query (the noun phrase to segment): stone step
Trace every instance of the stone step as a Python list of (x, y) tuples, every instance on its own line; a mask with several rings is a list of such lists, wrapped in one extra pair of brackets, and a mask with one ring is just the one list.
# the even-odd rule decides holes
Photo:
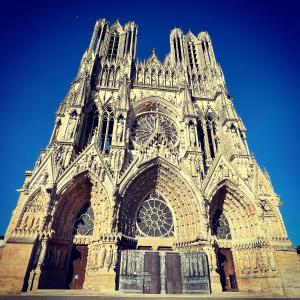
[(225, 292), (217, 294), (204, 295), (196, 294), (153, 294), (152, 295), (146, 294), (140, 294), (124, 293), (117, 291), (108, 292), (104, 293), (81, 289), (82, 290), (62, 290), (50, 290), (42, 289), (44, 290), (39, 290), (22, 293), (21, 295), (24, 300), (29, 296), (29, 299), (35, 299), (35, 300), (48, 298), (53, 296), (56, 300), (58, 296), (60, 300), (65, 298), (70, 300), (74, 298), (80, 298), (84, 296), (100, 299), (117, 299), (126, 298), (131, 300), (136, 299), (151, 299), (170, 300), (175, 298), (184, 299), (202, 299), (207, 298), (212, 299), (217, 298), (240, 299), (247, 298), (251, 299), (264, 298), (272, 298), (270, 299), (279, 298), (285, 298), (284, 296), (276, 294), (269, 293), (255, 292)]

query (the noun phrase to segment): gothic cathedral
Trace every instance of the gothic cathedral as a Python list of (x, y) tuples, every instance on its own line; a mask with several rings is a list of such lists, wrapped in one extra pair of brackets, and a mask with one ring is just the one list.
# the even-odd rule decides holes
[(273, 189), (268, 174), (260, 168), (248, 149), (244, 124), (236, 112), (227, 90), (223, 72), (215, 57), (211, 40), (207, 32), (184, 34), (178, 27), (172, 30), (170, 36), (170, 52), (162, 63), (154, 51), (146, 61), (136, 59), (137, 25), (132, 21), (122, 26), (118, 21), (111, 25), (103, 18), (96, 22), (89, 47), (83, 55), (78, 72), (65, 98), (57, 110), (54, 128), (49, 144), (40, 154), (32, 171), (25, 171), (25, 181), (6, 233), (0, 264), (0, 293), (14, 294), (42, 289), (82, 289), (96, 291), (113, 291), (154, 294), (195, 293), (220, 293), (228, 291), (266, 292), (284, 295), (300, 295), (300, 260), (289, 240), (279, 209), (280, 199)]

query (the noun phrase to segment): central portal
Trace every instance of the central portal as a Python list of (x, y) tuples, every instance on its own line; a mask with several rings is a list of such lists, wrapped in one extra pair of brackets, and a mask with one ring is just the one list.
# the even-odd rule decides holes
[(210, 286), (207, 256), (204, 252), (196, 252), (182, 253), (159, 251), (123, 250), (121, 253), (121, 260), (119, 278), (119, 290), (128, 293), (163, 294), (178, 294), (185, 293), (210, 294)]

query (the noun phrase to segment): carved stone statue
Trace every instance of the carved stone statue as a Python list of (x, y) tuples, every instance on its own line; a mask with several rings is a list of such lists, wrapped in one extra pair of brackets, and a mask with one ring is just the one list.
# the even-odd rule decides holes
[(103, 268), (105, 263), (106, 255), (106, 249), (104, 245), (102, 245), (100, 253), (100, 268)]

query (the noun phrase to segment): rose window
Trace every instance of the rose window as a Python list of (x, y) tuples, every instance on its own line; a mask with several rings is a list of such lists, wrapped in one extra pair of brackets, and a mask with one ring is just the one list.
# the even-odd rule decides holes
[(74, 226), (73, 230), (73, 234), (86, 235), (92, 235), (94, 227), (94, 213), (92, 208), (88, 202), (79, 212), (77, 215)]
[(152, 193), (143, 203), (139, 209), (137, 214), (137, 218), (136, 225), (138, 234), (144, 236), (160, 237), (165, 236), (163, 237), (173, 236), (173, 221), (172, 214), (169, 208), (160, 195), (156, 193)]
[(134, 142), (140, 146), (144, 146), (150, 144), (155, 144), (174, 147), (176, 143), (178, 135), (177, 130), (173, 122), (167, 117), (163, 115), (157, 114), (148, 114), (137, 117), (132, 127), (132, 135)]

